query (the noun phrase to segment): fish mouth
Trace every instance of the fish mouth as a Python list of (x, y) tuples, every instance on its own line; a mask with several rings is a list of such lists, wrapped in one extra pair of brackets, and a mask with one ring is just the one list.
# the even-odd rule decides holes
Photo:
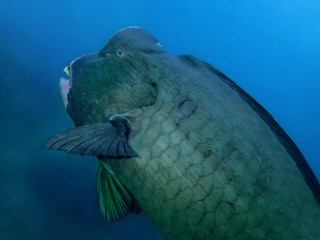
[(67, 108), (68, 102), (68, 94), (72, 85), (71, 74), (71, 64), (68, 64), (63, 70), (68, 77), (69, 78), (63, 77), (61, 77), (60, 80), (60, 89), (61, 95), (65, 108)]
[(65, 77), (61, 77), (60, 80), (60, 89), (61, 95), (65, 108), (67, 108), (68, 102), (68, 94), (72, 85), (72, 76), (71, 78), (72, 73), (71, 66), (74, 61), (71, 62), (71, 63), (66, 66), (63, 70), (64, 72), (67, 76), (67, 78)]
[(61, 95), (65, 108), (67, 108), (68, 102), (68, 96), (71, 86), (70, 81), (71, 83), (71, 80), (63, 77), (61, 77), (60, 80), (60, 89)]

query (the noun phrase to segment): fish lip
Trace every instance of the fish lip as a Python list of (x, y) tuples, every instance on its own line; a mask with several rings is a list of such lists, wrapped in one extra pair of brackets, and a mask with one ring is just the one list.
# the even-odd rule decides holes
[(68, 102), (68, 95), (71, 88), (70, 81), (71, 80), (66, 78), (62, 77), (60, 79), (60, 91), (61, 95), (65, 108), (67, 108)]

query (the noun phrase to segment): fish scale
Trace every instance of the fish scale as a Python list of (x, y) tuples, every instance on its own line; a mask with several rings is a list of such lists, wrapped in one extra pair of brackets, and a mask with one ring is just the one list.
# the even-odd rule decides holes
[[(163, 51), (158, 41), (151, 35), (139, 28), (127, 28), (117, 33), (98, 54), (80, 58), (81, 68), (90, 68), (86, 73), (77, 68), (78, 64), (71, 65), (72, 79), (73, 84), (68, 95), (68, 113), (79, 127), (51, 138), (47, 142), (47, 148), (60, 150), (79, 149), (79, 155), (93, 152), (98, 156), (100, 172), (105, 173), (112, 182), (98, 182), (100, 189), (113, 189), (122, 206), (118, 209), (117, 202), (111, 197), (99, 203), (103, 213), (109, 221), (117, 221), (130, 212), (139, 212), (138, 204), (166, 239), (291, 239), (320, 240), (320, 230), (317, 225), (320, 219), (319, 196), (319, 183), (300, 152), (292, 141), (275, 121), (270, 114), (232, 81), (212, 66), (192, 56), (173, 56)], [(92, 143), (93, 130), (98, 127), (102, 133), (104, 128), (109, 135), (101, 135), (98, 139), (104, 139), (101, 143)], [(118, 47), (128, 55), (115, 58)], [(76, 142), (79, 132), (84, 133), (87, 129), (89, 134), (82, 134), (78, 139), (83, 142), (83, 146)], [(104, 116), (110, 117), (109, 121), (103, 126)], [(106, 148), (111, 151), (105, 151), (102, 144), (111, 144)], [(98, 190), (99, 196), (106, 197)]]
[[(281, 162), (272, 160), (274, 155), (278, 159), (285, 159), (292, 162), (285, 150), (280, 148), (277, 153), (260, 152), (259, 139), (253, 148), (250, 143), (247, 147), (245, 139), (238, 142), (241, 131), (247, 130), (230, 131), (229, 127), (232, 123), (220, 120), (226, 116), (215, 118), (212, 113), (205, 112), (206, 107), (199, 107), (196, 111), (186, 118), (184, 112), (179, 112), (172, 103), (179, 98), (184, 99), (182, 95), (169, 97), (165, 88), (164, 99), (158, 100), (159, 104), (164, 106), (156, 106), (152, 109), (148, 109), (139, 116), (139, 126), (145, 126), (140, 131), (132, 140), (132, 144), (141, 154), (141, 158), (146, 158), (143, 153), (148, 152), (146, 161), (153, 165), (140, 165), (140, 158), (129, 160), (107, 160), (110, 165), (124, 184), (134, 182), (135, 187), (130, 189), (148, 216), (168, 239), (316, 239), (317, 234), (315, 225), (320, 212), (315, 213), (304, 211), (299, 214), (292, 212), (290, 208), (301, 209), (301, 204), (306, 204), (304, 199), (309, 199), (309, 203), (318, 209), (317, 203), (309, 196), (294, 195), (296, 199), (292, 198), (291, 190), (284, 187), (286, 183), (294, 184), (298, 188), (304, 189), (304, 183), (302, 178), (292, 177), (300, 174), (293, 164), (283, 167)], [(303, 223), (298, 220), (305, 214), (316, 216), (310, 223), (307, 236), (303, 236)], [(122, 169), (133, 165), (137, 168), (142, 168), (140, 179), (134, 177), (135, 171), (123, 173)], [(279, 144), (269, 129), (264, 127), (263, 131), (259, 128), (260, 132), (274, 140), (266, 144), (274, 145)], [(199, 146), (199, 142), (203, 142), (210, 137), (206, 145), (211, 151), (205, 153)], [(293, 172), (292, 176), (286, 176), (286, 181), (279, 176), (279, 171)], [(259, 166), (267, 162), (271, 164), (267, 169)], [(175, 128), (167, 129), (175, 122), (180, 124)], [(283, 203), (290, 203), (290, 207), (286, 207)], [(228, 134), (222, 131), (229, 128)], [(191, 129), (185, 126), (194, 126)], [(287, 194), (282, 193), (287, 190)], [(265, 204), (271, 202), (275, 204)]]

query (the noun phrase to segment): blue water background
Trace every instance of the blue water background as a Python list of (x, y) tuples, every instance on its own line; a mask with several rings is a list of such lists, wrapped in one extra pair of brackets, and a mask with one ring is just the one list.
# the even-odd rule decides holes
[(161, 239), (155, 228), (143, 215), (129, 217), (118, 223), (106, 223), (100, 215), (96, 199), (95, 185), (96, 159), (43, 150), (41, 144), (44, 139), (60, 130), (72, 127), (72, 123), (66, 114), (60, 96), (58, 85), (63, 68), (72, 60), (81, 55), (99, 50), (115, 31), (131, 25), (138, 25), (153, 33), (161, 42), (166, 50), (173, 54), (192, 54), (211, 63), (229, 76), (269, 110), (300, 148), (318, 177), (320, 176), (320, 26), (320, 2), (316, 0), (257, 0), (235, 1), (228, 0), (176, 1), (120, 1), (116, 0), (100, 1), (24, 0), (0, 0), (0, 131), (1, 135), (0, 180), (0, 239), (34, 239)]

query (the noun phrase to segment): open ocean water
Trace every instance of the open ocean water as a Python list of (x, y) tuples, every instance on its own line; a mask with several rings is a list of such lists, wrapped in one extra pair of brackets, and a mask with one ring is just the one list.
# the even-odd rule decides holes
[(130, 216), (117, 223), (106, 223), (99, 211), (96, 196), (95, 178), (97, 162), (94, 158), (69, 155), (59, 152), (48, 151), (42, 148), (42, 143), (48, 136), (73, 126), (67, 115), (60, 97), (59, 80), (65, 66), (72, 60), (81, 55), (99, 50), (116, 31), (131, 25), (141, 26), (158, 38), (168, 52), (175, 54), (192, 54), (212, 64), (225, 73), (263, 105), (276, 119), (298, 146), (319, 178), (320, 171), (320, 2), (316, 0), (246, 0), (242, 1), (220, 0), (150, 1), (146, 0), (126, 1), (110, 0), (106, 1), (18, 0), (0, 0), (0, 150), (0, 240), (75, 239), (161, 239), (160, 235), (144, 215)]

